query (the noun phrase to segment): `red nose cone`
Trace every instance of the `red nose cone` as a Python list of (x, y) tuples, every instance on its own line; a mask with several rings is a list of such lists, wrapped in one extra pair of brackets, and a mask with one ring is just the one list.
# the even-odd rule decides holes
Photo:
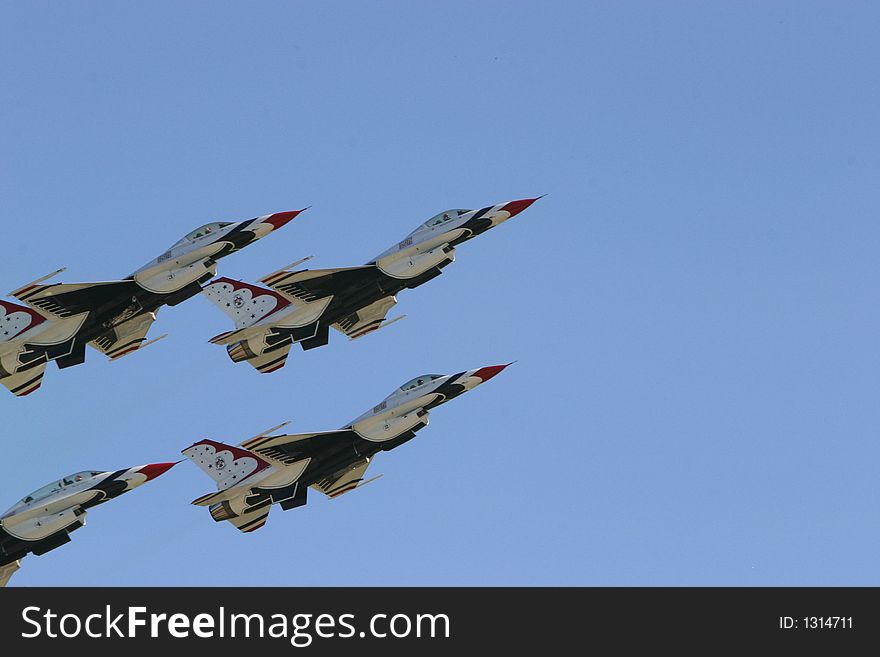
[(500, 211), (504, 211), (509, 213), (511, 217), (521, 212), (527, 208), (537, 200), (537, 197), (532, 199), (527, 199), (511, 201), (501, 208)]
[(483, 382), (487, 381), (499, 373), (510, 364), (505, 365), (500, 365), (484, 367), (476, 371), (473, 376), (480, 378)]
[(145, 465), (138, 471), (145, 475), (148, 481), (161, 475), (178, 463), (173, 462), (159, 463)]
[(276, 213), (263, 220), (264, 223), (268, 223), (272, 225), (274, 230), (276, 230), (282, 227), (305, 210), (299, 210), (297, 211), (293, 211)]

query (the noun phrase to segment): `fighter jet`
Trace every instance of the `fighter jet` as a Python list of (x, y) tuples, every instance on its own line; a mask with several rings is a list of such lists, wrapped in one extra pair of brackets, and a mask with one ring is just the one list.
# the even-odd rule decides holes
[(433, 217), (410, 233), (407, 237), (362, 266), (332, 269), (288, 271), (309, 258), (296, 262), (261, 279), (265, 287), (227, 278), (218, 278), (205, 287), (204, 294), (235, 322), (235, 329), (212, 338), (210, 342), (225, 346), (232, 362), (248, 362), (261, 373), (270, 373), (283, 367), (293, 343), (298, 343), (305, 350), (327, 345), (330, 326), (354, 340), (402, 318), (386, 321), (386, 315), (397, 302), (396, 294), (404, 289), (417, 287), (437, 276), (455, 257), (455, 247), (519, 214), (538, 199), (524, 199), (473, 210), (448, 210)]
[(338, 430), (287, 435), (268, 435), (285, 425), (279, 425), (235, 447), (205, 438), (181, 452), (217, 482), (218, 491), (198, 498), (191, 504), (207, 507), (215, 521), (228, 521), (242, 532), (253, 532), (265, 524), (273, 504), (278, 502), (284, 511), (306, 505), (308, 487), (334, 498), (363, 486), (379, 477), (364, 481), (366, 470), (377, 453), (394, 449), (410, 440), (428, 423), (431, 410), (491, 379), (508, 365), (499, 365), (470, 370), (451, 375), (428, 374), (414, 378), (395, 390), (379, 404)]
[(23, 396), (39, 389), (47, 362), (54, 360), (61, 369), (85, 362), (85, 348), (88, 344), (102, 352), (111, 360), (116, 360), (161, 339), (147, 341), (146, 336), (162, 305), (174, 306), (201, 292), (203, 284), (215, 276), (217, 260), (239, 250), (285, 225), (302, 211), (273, 213), (243, 222), (212, 222), (188, 233), (165, 252), (124, 279), (104, 282), (66, 284), (39, 284), (65, 270), (54, 272), (14, 291), (12, 295), (26, 304), (27, 308), (6, 302), (0, 304), (0, 382), (16, 395)]
[(19, 567), (19, 561), (28, 554), (42, 555), (70, 541), (70, 533), (86, 524), (86, 510), (123, 494), (161, 475), (171, 468), (176, 463), (154, 463), (111, 472), (99, 471), (81, 471), (46, 485), (23, 498), (0, 517), (0, 586), (5, 585), (11, 576)]

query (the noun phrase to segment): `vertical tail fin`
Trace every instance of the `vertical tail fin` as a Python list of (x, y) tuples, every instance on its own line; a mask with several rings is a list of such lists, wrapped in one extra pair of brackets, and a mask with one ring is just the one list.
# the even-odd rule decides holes
[(46, 321), (44, 317), (29, 307), (24, 306), (7, 301), (0, 301), (0, 342), (12, 340), (18, 335)]
[(203, 294), (231, 319), (235, 322), (236, 328), (240, 329), (252, 326), (269, 315), (290, 305), (290, 301), (273, 290), (259, 286), (223, 277), (215, 280), (204, 287)]
[(271, 467), (270, 464), (252, 452), (245, 449), (206, 439), (194, 444), (181, 452), (217, 482), (218, 489), (224, 490), (237, 484), (256, 473)]

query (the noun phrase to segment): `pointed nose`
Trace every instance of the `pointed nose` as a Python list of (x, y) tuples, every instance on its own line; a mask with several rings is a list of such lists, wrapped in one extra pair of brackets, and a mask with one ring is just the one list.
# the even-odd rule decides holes
[(509, 202), (502, 207), (499, 211), (507, 212), (512, 217), (518, 214), (526, 209), (541, 197), (536, 198), (517, 200)]
[(284, 226), (301, 213), (305, 211), (306, 208), (302, 210), (282, 212), (273, 214), (262, 220), (262, 223), (266, 223), (272, 225), (274, 231)]
[(173, 462), (157, 463), (145, 465), (139, 468), (137, 472), (144, 475), (147, 481), (154, 479), (163, 474), (179, 462)]
[(483, 383), (494, 377), (511, 364), (511, 363), (503, 365), (489, 366), (481, 368), (475, 371), (472, 376), (480, 379)]

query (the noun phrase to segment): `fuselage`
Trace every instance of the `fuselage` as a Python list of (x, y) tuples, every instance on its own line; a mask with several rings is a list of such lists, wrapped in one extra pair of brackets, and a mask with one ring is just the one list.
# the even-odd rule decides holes
[(495, 205), (476, 210), (455, 209), (440, 213), (419, 226), (398, 243), (390, 247), (372, 259), (369, 263), (377, 263), (402, 252), (411, 250), (415, 254), (423, 254), (439, 246), (448, 245), (454, 247), (479, 235), (511, 218), (531, 205), (537, 199), (524, 199)]
[(129, 278), (135, 281), (143, 289), (160, 295), (174, 293), (197, 281), (206, 282), (205, 275), (214, 276), (214, 266), (218, 260), (256, 241), (290, 221), (299, 212), (284, 212), (240, 222), (215, 222), (207, 224), (191, 232), (179, 240), (167, 250), (135, 271)]
[(16, 561), (29, 553), (42, 554), (69, 541), (69, 533), (85, 525), (86, 510), (110, 500), (138, 487), (168, 470), (174, 463), (157, 463), (114, 471), (83, 471), (68, 476), (44, 486), (23, 498), (0, 516), (0, 566)]

